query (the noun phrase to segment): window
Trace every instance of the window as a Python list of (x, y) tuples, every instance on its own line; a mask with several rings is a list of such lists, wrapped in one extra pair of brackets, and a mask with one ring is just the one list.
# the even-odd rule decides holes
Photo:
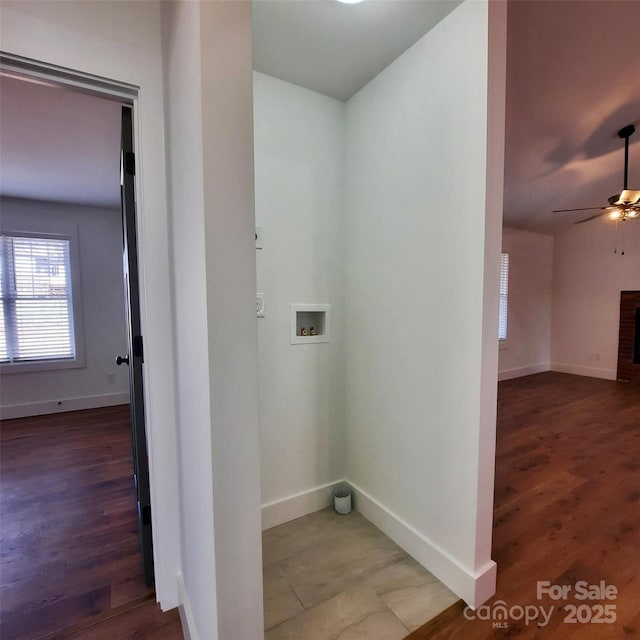
[(57, 364), (57, 366), (36, 368), (57, 368), (66, 362), (73, 366), (82, 366), (77, 363), (76, 334), (74, 323), (74, 306), (71, 267), (71, 240), (67, 236), (46, 237), (42, 235), (3, 233), (0, 237), (0, 295), (2, 302), (2, 313), (0, 317), (0, 361), (4, 371), (17, 367), (21, 370), (31, 370), (18, 365), (33, 363)]
[(499, 340), (506, 340), (507, 336), (508, 299), (509, 260), (509, 254), (505, 253), (501, 253), (500, 276), (499, 310)]

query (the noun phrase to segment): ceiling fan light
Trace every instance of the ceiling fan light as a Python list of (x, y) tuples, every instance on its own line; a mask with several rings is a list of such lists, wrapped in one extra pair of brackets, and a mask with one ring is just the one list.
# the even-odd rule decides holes
[(626, 217), (631, 218), (636, 218), (640, 216), (640, 212), (636, 209), (629, 209), (626, 213)]
[(622, 191), (616, 204), (636, 204), (640, 199), (640, 190), (630, 190), (626, 189)]
[(617, 208), (612, 208), (608, 211), (607, 216), (609, 220), (618, 220), (624, 217), (624, 212)]

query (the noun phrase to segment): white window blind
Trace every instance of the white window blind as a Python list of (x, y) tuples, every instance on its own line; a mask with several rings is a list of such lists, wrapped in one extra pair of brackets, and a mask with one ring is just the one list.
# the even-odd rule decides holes
[(508, 299), (509, 262), (509, 255), (506, 253), (502, 253), (501, 256), (500, 275), (499, 314), (499, 340), (506, 340), (507, 336)]
[(0, 235), (0, 298), (2, 301), (2, 313), (0, 313), (0, 362), (5, 362), (9, 361), (7, 341), (6, 337), (5, 322), (4, 284), (5, 278), (4, 255), (4, 238)]
[(15, 363), (49, 360), (72, 359), (76, 356), (73, 323), (73, 312), (69, 249), (69, 239), (1, 235), (0, 240), (1, 251), (2, 313), (2, 335), (0, 346), (0, 358), (2, 362)]

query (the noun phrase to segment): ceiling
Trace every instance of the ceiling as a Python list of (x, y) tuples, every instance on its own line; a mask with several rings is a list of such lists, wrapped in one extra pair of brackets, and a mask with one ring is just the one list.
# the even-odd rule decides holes
[(625, 125), (635, 122), (638, 132), (631, 138), (629, 187), (640, 189), (640, 2), (614, 1), (563, 1), (519, 0), (508, 4), (508, 30), (504, 218), (507, 225), (545, 233), (556, 233), (597, 212), (551, 213), (553, 209), (605, 206), (609, 196), (620, 193), (623, 185), (624, 145), (616, 133)]
[[(630, 153), (630, 188), (640, 187), (640, 2), (605, 0), (519, 0), (509, 2), (504, 217), (507, 225), (545, 233), (558, 233), (591, 213), (551, 214), (552, 209), (606, 205), (607, 198), (622, 189), (623, 147), (616, 131), (633, 121), (637, 127)], [(254, 68), (340, 99), (348, 98), (460, 3), (423, 0), (373, 0), (348, 6), (331, 0), (256, 0), (254, 7)], [(14, 196), (112, 206), (119, 206), (119, 150), (120, 104), (87, 95), (1, 76), (0, 81), (0, 194)]]
[(346, 4), (332, 0), (253, 0), (253, 67), (258, 71), (341, 100), (346, 101), (455, 8), (462, 0), (371, 0), (357, 4)]
[(117, 102), (61, 88), (0, 75), (0, 194), (7, 196), (113, 207), (120, 206), (120, 135), (121, 105)]

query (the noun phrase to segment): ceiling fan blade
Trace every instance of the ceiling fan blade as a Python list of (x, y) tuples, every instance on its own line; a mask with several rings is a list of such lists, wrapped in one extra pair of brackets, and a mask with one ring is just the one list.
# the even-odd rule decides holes
[(618, 200), (615, 204), (621, 205), (624, 204), (634, 204), (640, 201), (640, 190), (629, 190), (625, 189), (620, 193)]
[(597, 210), (595, 209), (602, 210), (606, 208), (604, 207), (589, 207), (585, 208), (568, 209), (560, 210), (555, 210), (551, 211), (554, 213), (561, 212), (586, 211), (587, 210)]
[(603, 213), (598, 213), (598, 214), (591, 216), (587, 218), (574, 223), (575, 224), (581, 224), (607, 214)]

